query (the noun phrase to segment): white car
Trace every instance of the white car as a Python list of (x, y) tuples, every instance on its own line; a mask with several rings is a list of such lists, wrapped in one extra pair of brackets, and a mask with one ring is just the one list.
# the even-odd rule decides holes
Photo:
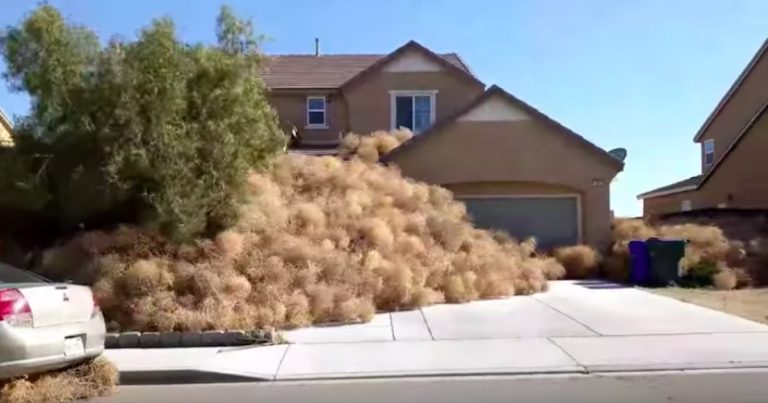
[(62, 283), (54, 283), (34, 273), (5, 265), (0, 263), (0, 380), (27, 374), (66, 367), (100, 355), (103, 351), (106, 331), (103, 315), (89, 287)]

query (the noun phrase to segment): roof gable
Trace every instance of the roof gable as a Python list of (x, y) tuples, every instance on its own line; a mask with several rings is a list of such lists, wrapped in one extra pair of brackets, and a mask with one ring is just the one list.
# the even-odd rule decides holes
[(446, 71), (455, 74), (458, 78), (468, 80), (482, 84), (469, 70), (460, 58), (455, 54), (449, 54), (451, 59), (455, 59), (458, 63), (451, 63), (448, 58), (436, 54), (417, 42), (412, 40), (386, 56), (380, 59), (344, 83), (340, 88), (347, 88), (355, 85), (365, 80), (370, 74), (389, 68), (395, 63), (399, 63), (402, 57), (406, 56), (412, 58), (416, 55), (420, 55), (423, 64), (429, 61), (433, 64), (441, 67)]
[(444, 66), (421, 52), (411, 49), (391, 60), (382, 67), (382, 71), (389, 72), (437, 72), (445, 70)]
[(10, 120), (1, 108), (0, 111), (0, 146), (11, 146), (14, 144), (13, 135), (13, 125)]
[(756, 53), (745, 68), (713, 110), (695, 136), (693, 141), (699, 142), (703, 136), (734, 95), (737, 93), (751, 73), (755, 70), (755, 66), (762, 62), (766, 62), (764, 57), (768, 52), (768, 38), (763, 43), (761, 47)]
[(458, 118), (458, 121), (514, 121), (529, 120), (533, 118), (522, 109), (510, 103), (501, 94), (495, 94), (488, 97), (485, 101), (478, 104)]
[(381, 162), (391, 162), (400, 154), (406, 150), (417, 146), (431, 136), (438, 135), (442, 128), (456, 121), (502, 121), (537, 120), (551, 127), (556, 133), (573, 138), (577, 143), (602, 161), (618, 171), (622, 170), (624, 164), (604, 150), (590, 142), (583, 137), (550, 118), (524, 102), (513, 96), (496, 85), (493, 85), (475, 100), (453, 116), (439, 122), (424, 132), (412, 138), (381, 158)]
[[(372, 66), (384, 59), (389, 58), (392, 54), (330, 54), (328, 55), (276, 55), (266, 56), (262, 66), (260, 74), (267, 87), (271, 89), (293, 89), (312, 88), (333, 89), (338, 88)], [(469, 68), (456, 53), (436, 54), (432, 53), (438, 61), (428, 60), (442, 67), (449, 66), (466, 74), (471, 75)]]

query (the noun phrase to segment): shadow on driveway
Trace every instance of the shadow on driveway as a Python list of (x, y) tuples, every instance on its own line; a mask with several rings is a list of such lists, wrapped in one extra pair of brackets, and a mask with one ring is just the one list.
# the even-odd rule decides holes
[(598, 290), (603, 289), (618, 289), (633, 288), (632, 286), (616, 283), (599, 280), (580, 280), (574, 282), (574, 284), (588, 289), (594, 289)]

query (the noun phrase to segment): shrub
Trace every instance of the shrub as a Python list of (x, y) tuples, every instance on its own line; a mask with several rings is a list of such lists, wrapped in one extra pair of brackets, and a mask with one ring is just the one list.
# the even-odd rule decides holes
[(190, 45), (177, 40), (173, 23), (167, 19), (154, 20), (133, 42), (114, 39), (102, 47), (93, 31), (67, 23), (54, 7), (42, 4), (17, 26), (10, 27), (0, 38), (10, 87), (28, 93), (32, 100), (30, 114), (15, 124), (15, 146), (0, 154), (0, 167), (7, 168), (12, 180), (0, 179), (0, 207), (36, 211), (42, 216), (54, 216), (60, 225), (72, 228), (84, 222), (107, 226), (124, 220), (151, 224), (174, 238), (187, 239), (203, 233), (214, 233), (233, 223), (249, 169), (264, 166), (268, 159), (283, 147), (285, 140), (265, 96), (264, 86), (258, 77), (261, 56), (249, 22), (239, 20), (225, 7), (217, 20), (218, 45), (214, 46)]
[(718, 273), (719, 269), (716, 262), (704, 260), (696, 263), (689, 267), (680, 281), (682, 286), (687, 287), (704, 287), (712, 285), (714, 275)]
[(347, 134), (342, 140), (341, 153), (342, 156), (355, 156), (365, 161), (370, 162), (378, 161), (380, 157), (397, 147), (414, 136), (409, 129), (400, 129), (392, 132), (378, 131), (368, 135)]
[(114, 365), (102, 357), (63, 371), (56, 371), (0, 382), (0, 403), (37, 403), (41, 402), (60, 403), (67, 403), (82, 399), (88, 399), (110, 395), (114, 392), (118, 381), (118, 372)]
[[(519, 244), (509, 238), (474, 228), (467, 219), (465, 208), (447, 190), (404, 178), (397, 169), (369, 163), (355, 156), (345, 161), (332, 157), (288, 155), (277, 158), (266, 172), (250, 174), (246, 201), (241, 207), (240, 221), (211, 240), (204, 239), (178, 246), (143, 231), (120, 229), (112, 233), (84, 233), (48, 253), (83, 257), (81, 264), (70, 264), (71, 276), (90, 281), (112, 328), (139, 330), (183, 330), (303, 326), (311, 323), (368, 320), (376, 310), (406, 309), (441, 302), (462, 302), (477, 299), (538, 292), (546, 289), (547, 278), (559, 278), (564, 270), (553, 258), (536, 257), (531, 242)], [(138, 240), (137, 251), (122, 247), (121, 234), (130, 233)], [(51, 259), (43, 271), (62, 274), (55, 268), (57, 259)]]
[[(664, 239), (682, 239), (687, 241), (684, 257), (682, 261), (684, 274), (691, 274), (683, 281), (689, 286), (712, 285), (712, 277), (717, 271), (717, 266), (725, 266), (738, 252), (733, 249), (739, 246), (731, 244), (720, 228), (711, 225), (689, 224), (663, 225), (656, 227), (650, 226), (640, 219), (616, 219), (612, 226), (613, 243), (610, 252), (603, 265), (603, 270), (605, 275), (615, 280), (626, 280), (629, 272), (629, 258), (628, 243), (633, 240), (646, 240), (652, 237)], [(705, 278), (708, 272), (710, 278)]]
[(567, 274), (566, 269), (557, 259), (553, 258), (542, 258), (541, 260), (545, 277), (549, 280), (556, 280), (564, 278)]
[(564, 267), (566, 277), (574, 279), (582, 279), (596, 275), (600, 262), (600, 255), (592, 248), (586, 245), (576, 245), (574, 246), (561, 247), (554, 250), (554, 256)]
[(738, 281), (737, 275), (733, 269), (723, 268), (717, 273), (712, 277), (712, 281), (715, 288), (719, 290), (731, 290), (737, 287)]

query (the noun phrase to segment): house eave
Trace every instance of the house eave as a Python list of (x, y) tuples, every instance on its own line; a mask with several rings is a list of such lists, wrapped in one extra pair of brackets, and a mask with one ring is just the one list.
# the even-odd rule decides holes
[(682, 187), (664, 190), (665, 191), (651, 192), (643, 193), (637, 196), (637, 199), (640, 200), (657, 197), (664, 196), (695, 190), (697, 189), (697, 185), (688, 185)]
[(694, 142), (699, 143), (704, 135), (704, 134), (737, 91), (738, 91), (747, 77), (754, 69), (758, 62), (763, 56), (768, 48), (768, 39), (766, 39), (745, 68), (740, 74), (726, 93), (716, 106), (694, 137)]

